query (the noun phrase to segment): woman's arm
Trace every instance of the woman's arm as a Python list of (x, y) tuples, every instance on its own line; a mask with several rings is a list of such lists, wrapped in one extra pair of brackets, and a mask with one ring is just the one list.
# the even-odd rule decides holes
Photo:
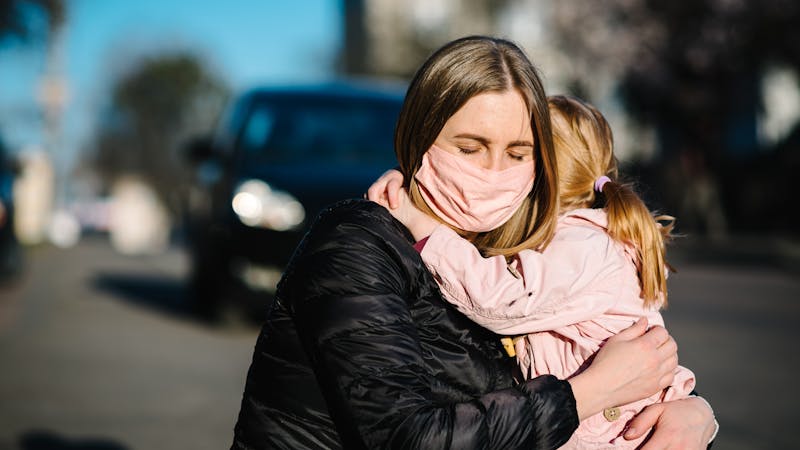
[(699, 397), (689, 397), (689, 398), (653, 404), (647, 407), (633, 419), (624, 435), (625, 439), (636, 439), (653, 429), (642, 450), (661, 450), (706, 449), (718, 432), (719, 426), (710, 405), (703, 399)]
[(656, 326), (647, 330), (648, 322), (643, 317), (633, 325), (608, 339), (592, 360), (588, 368), (570, 379), (577, 406), (578, 414), (581, 420), (600, 412), (605, 408), (625, 404), (642, 399), (662, 390), (672, 383), (678, 361), (676, 343), (663, 327)]
[(415, 300), (410, 298), (410, 284), (418, 282), (415, 273), (409, 273), (409, 259), (413, 258), (420, 271), (425, 270), (413, 249), (397, 228), (387, 231), (393, 220), (386, 214), (384, 222), (369, 220), (357, 210), (354, 215), (329, 214), (315, 225), (296, 254), (279, 289), (282, 300), (289, 301), (297, 329), (316, 374), (345, 448), (555, 448), (567, 440), (578, 424), (570, 385), (551, 376), (542, 376), (515, 387), (482, 394), (477, 391), (470, 396), (458, 392), (439, 374), (433, 373), (425, 359), (432, 356), (423, 347), (419, 336), (423, 331), (415, 322), (410, 309)]

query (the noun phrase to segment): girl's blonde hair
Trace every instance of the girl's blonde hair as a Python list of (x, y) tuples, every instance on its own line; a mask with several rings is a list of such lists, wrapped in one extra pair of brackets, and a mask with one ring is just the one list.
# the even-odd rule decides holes
[(395, 151), (410, 197), (415, 206), (433, 217), (437, 218), (421, 197), (414, 175), (419, 168), (424, 154), (431, 146), (449, 118), (470, 99), (482, 93), (516, 91), (523, 97), (527, 106), (534, 138), (535, 175), (533, 188), (523, 204), (511, 218), (497, 229), (481, 233), (468, 233), (462, 230), (455, 230), (471, 241), (484, 255), (500, 255), (511, 257), (523, 249), (541, 248), (553, 238), (558, 209), (558, 198), (555, 161), (547, 102), (542, 84), (535, 68), (519, 47), (507, 40), (482, 36), (470, 36), (450, 42), (434, 53), (418, 70), (411, 82), (399, 117), (395, 135)]
[[(637, 271), (643, 298), (646, 306), (667, 306), (666, 270), (671, 269), (665, 259), (665, 245), (672, 237), (674, 218), (670, 216), (656, 216), (649, 210), (630, 184), (619, 182), (618, 163), (613, 151), (613, 136), (607, 121), (597, 109), (578, 98), (566, 96), (551, 96), (548, 100), (551, 117), (554, 143), (558, 167), (560, 212), (564, 213), (573, 209), (603, 206), (608, 216), (608, 234), (614, 239), (635, 248)], [(601, 192), (595, 192), (595, 181), (606, 175), (611, 181), (604, 184)]]

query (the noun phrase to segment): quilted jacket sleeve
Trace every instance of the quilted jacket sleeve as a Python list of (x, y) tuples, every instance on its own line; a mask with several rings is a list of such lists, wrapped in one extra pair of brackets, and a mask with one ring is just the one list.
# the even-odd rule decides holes
[(329, 213), (319, 220), (295, 256), (278, 293), (290, 302), (298, 332), (308, 355), (345, 448), (435, 448), (536, 449), (555, 448), (567, 440), (578, 425), (574, 399), (569, 384), (550, 376), (539, 377), (518, 386), (471, 396), (447, 392), (457, 390), (435, 374), (425, 360), (431, 357), (420, 344), (417, 325), (411, 316), (409, 293), (414, 276), (400, 261), (405, 257), (399, 249), (405, 245), (410, 255), (415, 253), (387, 213), (384, 220), (362, 220), (358, 215)]

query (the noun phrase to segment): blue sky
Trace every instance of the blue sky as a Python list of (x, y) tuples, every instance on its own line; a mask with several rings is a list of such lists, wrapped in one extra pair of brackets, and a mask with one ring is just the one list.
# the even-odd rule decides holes
[[(66, 0), (67, 20), (63, 35), (61, 67), (67, 81), (69, 96), (63, 127), (63, 140), (56, 153), (58, 164), (70, 165), (90, 137), (96, 114), (115, 77), (132, 61), (141, 56), (179, 50), (189, 50), (204, 57), (212, 69), (236, 91), (258, 83), (293, 81), (324, 78), (332, 75), (332, 63), (342, 43), (342, 13), (340, 0), (234, 0), (226, 1), (198, 0)], [(37, 117), (36, 92), (45, 68), (44, 52), (41, 45), (2, 42), (0, 46), (0, 130), (7, 145), (16, 151), (27, 145), (42, 145), (41, 124)]]

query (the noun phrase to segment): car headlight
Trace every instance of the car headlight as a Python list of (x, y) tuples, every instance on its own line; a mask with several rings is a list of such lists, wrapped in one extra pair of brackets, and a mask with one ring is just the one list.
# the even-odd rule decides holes
[(290, 194), (286, 192), (272, 189), (268, 184), (260, 180), (248, 180), (238, 186), (232, 200), (232, 208), (243, 224), (253, 227), (260, 227), (272, 229), (278, 231), (284, 231), (292, 229), (302, 224), (305, 218), (305, 211), (300, 202)]

